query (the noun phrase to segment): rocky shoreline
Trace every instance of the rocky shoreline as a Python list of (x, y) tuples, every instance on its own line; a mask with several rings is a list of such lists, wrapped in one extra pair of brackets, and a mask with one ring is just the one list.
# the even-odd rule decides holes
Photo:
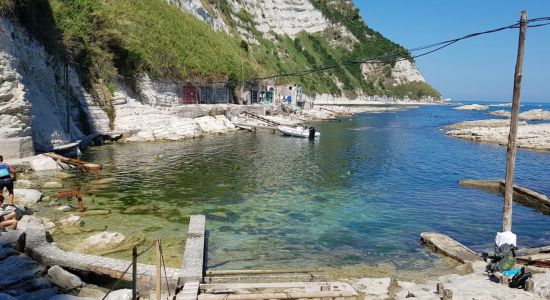
[[(483, 143), (496, 144), (503, 146), (507, 146), (510, 126), (510, 119), (511, 113), (505, 109), (488, 112), (489, 115), (502, 117), (506, 117), (509, 119), (493, 119), (466, 121), (445, 126), (447, 135), (454, 137)], [(533, 109), (519, 114), (518, 133), (517, 146), (521, 148), (545, 151), (550, 151), (550, 123), (544, 121), (550, 121), (550, 112), (542, 109)], [(457, 110), (471, 110), (484, 111), (489, 109), (489, 106), (474, 104), (453, 108)], [(539, 121), (534, 124), (529, 123), (526, 121)], [(502, 105), (493, 105), (496, 106), (504, 106)]]
[[(469, 121), (455, 124), (448, 127), (452, 129), (445, 132), (449, 136), (483, 143), (496, 144), (503, 146), (508, 145), (509, 125), (509, 120), (481, 120), (479, 121)], [(518, 127), (518, 132), (517, 147), (522, 148), (536, 150), (550, 151), (550, 124), (529, 124), (522, 122)]]

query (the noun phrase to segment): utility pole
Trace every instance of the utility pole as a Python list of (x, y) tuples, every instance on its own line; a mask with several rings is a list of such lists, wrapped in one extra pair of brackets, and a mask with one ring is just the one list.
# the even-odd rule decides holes
[(505, 189), (503, 215), (503, 231), (511, 231), (512, 227), (512, 213), (513, 191), (513, 183), (515, 167), (516, 153), (516, 145), (520, 102), (520, 98), (524, 52), (525, 39), (527, 28), (527, 11), (521, 11), (520, 27), (517, 60), (516, 62), (514, 83), (512, 108), (510, 130), (507, 151), (507, 162), (505, 184)]

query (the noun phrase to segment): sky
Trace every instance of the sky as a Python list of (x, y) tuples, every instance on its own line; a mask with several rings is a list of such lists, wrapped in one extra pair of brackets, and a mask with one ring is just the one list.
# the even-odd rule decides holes
[[(462, 0), (458, 1), (432, 0), (353, 0), (358, 7), (368, 26), (406, 48), (412, 48), (463, 36), (467, 34), (496, 28), (512, 24), (519, 21), (521, 11), (526, 9), (529, 18), (550, 17), (550, 0)], [(490, 101), (511, 101), (513, 90), (513, 84), (518, 45), (519, 29), (513, 29), (461, 41), (440, 51), (417, 59), (416, 64), (429, 83), (442, 93), (444, 97), (459, 101), (463, 100)], [(550, 26), (527, 29), (523, 70), (521, 101), (550, 102)]]

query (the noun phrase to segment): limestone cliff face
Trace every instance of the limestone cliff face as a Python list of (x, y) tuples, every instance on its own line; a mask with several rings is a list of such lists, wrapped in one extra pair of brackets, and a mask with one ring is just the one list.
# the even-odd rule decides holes
[[(339, 38), (329, 41), (333, 46), (345, 48), (351, 50), (354, 44), (360, 40), (342, 24), (332, 22), (324, 16), (322, 12), (313, 5), (310, 0), (265, 0), (261, 1), (251, 0), (235, 0), (217, 1), (226, 3), (230, 8), (229, 15), (219, 7), (207, 1), (195, 0), (166, 0), (169, 2), (192, 14), (199, 19), (211, 24), (212, 28), (216, 30), (223, 30), (229, 33), (227, 22), (234, 23), (240, 37), (250, 43), (258, 43), (257, 36), (258, 32), (265, 37), (275, 40), (273, 34), (286, 35), (293, 38), (301, 32), (314, 33), (322, 33), (328, 31)], [(400, 60), (395, 63), (394, 67), (390, 70), (391, 84), (398, 85), (413, 82), (426, 82), (416, 65), (408, 60)], [(361, 67), (365, 80), (382, 73), (380, 64), (366, 64)], [(242, 18), (243, 13), (252, 18), (253, 24), (256, 31), (250, 29)], [(354, 5), (350, 0), (337, 0), (348, 5)], [(339, 84), (337, 79), (335, 84)]]
[[(66, 101), (64, 88), (62, 84), (64, 75), (63, 65), (47, 54), (42, 45), (28, 35), (25, 29), (4, 18), (0, 18), (0, 138), (0, 152), (5, 156), (24, 156), (32, 154), (35, 150), (43, 152), (52, 150), (56, 146), (62, 145), (83, 138), (97, 128), (91, 120), (91, 113), (88, 105), (92, 103), (91, 98), (86, 96), (73, 69), (69, 73), (69, 86), (70, 102)], [(67, 104), (70, 108), (67, 116)], [(101, 110), (95, 113), (102, 114)]]

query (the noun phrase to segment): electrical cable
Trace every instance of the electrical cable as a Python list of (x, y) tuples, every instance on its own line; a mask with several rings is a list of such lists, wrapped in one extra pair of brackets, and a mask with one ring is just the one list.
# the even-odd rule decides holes
[[(411, 56), (410, 60), (428, 55), (441, 50), (454, 44), (460, 41), (483, 35), (494, 33), (510, 29), (517, 29), (520, 25), (519, 21), (513, 24), (492, 29), (468, 34), (460, 37), (427, 45), (417, 47), (408, 49), (397, 49), (392, 52), (386, 54), (357, 61), (349, 61), (342, 63), (292, 72), (275, 74), (263, 77), (254, 77), (244, 80), (245, 83), (252, 83), (256, 81), (274, 79), (282, 77), (291, 77), (304, 76), (309, 74), (321, 72), (337, 68), (360, 64), (373, 63), (391, 63), (410, 59), (397, 54), (403, 54), (405, 50), (409, 53), (423, 50), (432, 49), (423, 53)], [(169, 84), (220, 84), (239, 83), (243, 82), (242, 80), (208, 81), (171, 81), (149, 80), (151, 82)], [(532, 28), (542, 27), (550, 25), (550, 17), (540, 17), (527, 20), (527, 27)], [(116, 77), (123, 79), (129, 79), (139, 81), (145, 81), (140, 78), (123, 76), (115, 73)], [(89, 69), (88, 67), (73, 61), (68, 62)], [(541, 24), (532, 24), (530, 23), (545, 22)]]

